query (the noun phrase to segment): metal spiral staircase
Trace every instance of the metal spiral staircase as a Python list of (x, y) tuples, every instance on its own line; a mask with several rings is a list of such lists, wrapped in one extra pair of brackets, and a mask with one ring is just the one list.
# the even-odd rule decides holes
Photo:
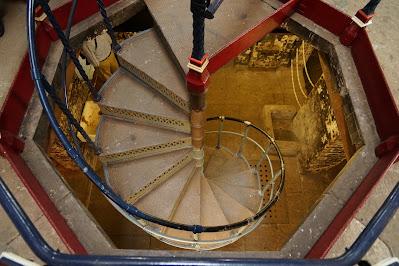
[[(200, 250), (210, 250), (230, 244), (254, 230), (262, 221), (266, 213), (278, 199), (284, 184), (284, 162), (275, 141), (264, 131), (247, 121), (221, 116), (207, 119), (206, 125), (202, 124), (205, 106), (205, 93), (196, 91), (194, 96), (181, 73), (155, 29), (151, 29), (131, 37), (119, 45), (116, 41), (102, 1), (98, 1), (102, 16), (113, 41), (113, 46), (121, 66), (97, 92), (85, 73), (68, 41), (69, 36), (64, 34), (46, 2), (39, 0), (40, 4), (63, 44), (67, 53), (76, 66), (101, 110), (102, 115), (94, 144), (69, 111), (67, 103), (59, 98), (57, 92), (39, 72), (35, 77), (43, 105), (50, 109), (45, 91), (68, 118), (70, 128), (74, 127), (97, 152), (103, 164), (105, 180), (101, 179), (87, 164), (80, 152), (76, 136), (70, 136), (74, 143), (70, 143), (50, 110), (48, 114), (51, 124), (67, 150), (82, 169), (124, 216), (147, 232), (165, 243), (182, 248)], [(215, 1), (208, 7), (206, 1), (193, 0), (191, 7), (193, 15), (194, 45), (189, 74), (193, 80), (206, 74), (206, 65), (199, 65), (207, 61), (204, 49), (204, 20), (216, 11), (222, 1)], [(31, 45), (31, 64), (35, 67), (35, 46)], [(193, 115), (196, 111), (201, 122), (195, 126)], [(73, 129), (68, 131), (71, 135), (75, 134)], [(261, 174), (262, 169), (269, 174)], [(193, 136), (197, 139), (194, 145)]]
[[(127, 218), (150, 234), (164, 242), (177, 247), (201, 250), (218, 248), (231, 243), (252, 231), (262, 220), (266, 211), (277, 199), (283, 187), (284, 167), (281, 155), (273, 139), (260, 129), (254, 126), (249, 122), (231, 118), (217, 117), (208, 119), (205, 146), (202, 152), (195, 152), (191, 144), (189, 112), (190, 108), (189, 95), (183, 78), (170, 58), (155, 30), (148, 30), (123, 42), (118, 57), (122, 67), (106, 82), (100, 92), (101, 100), (99, 104), (103, 115), (98, 130), (96, 144), (102, 151), (100, 158), (103, 163), (107, 184), (126, 202), (137, 207), (140, 211), (172, 223), (212, 228), (213, 232), (198, 233), (174, 229), (128, 215), (122, 209), (118, 208)], [(271, 175), (269, 180), (261, 180), (259, 170), (263, 163), (267, 163)], [(249, 156), (257, 160), (257, 165), (251, 167), (247, 160)]]
[[(77, 0), (73, 0), (65, 35), (45, 0), (28, 0), (28, 25), (29, 56), (32, 76), (41, 102), (50, 124), (68, 153), (86, 175), (122, 214), (149, 233), (169, 244), (184, 248), (202, 250), (218, 248), (233, 242), (253, 230), (263, 219), (267, 210), (277, 201), (284, 184), (284, 164), (275, 141), (263, 131), (247, 121), (222, 116), (207, 118), (203, 149), (196, 149), (197, 139), (190, 137), (193, 127), (188, 116), (193, 106), (183, 80), (165, 48), (154, 30), (147, 31), (128, 40), (120, 46), (113, 35), (112, 27), (102, 0), (96, 0), (105, 24), (113, 40), (113, 50), (118, 53), (121, 67), (97, 94), (69, 43), (69, 33)], [(352, 246), (342, 256), (332, 259), (297, 259), (234, 257), (181, 256), (113, 255), (85, 255), (65, 254), (49, 246), (0, 177), (0, 203), (33, 251), (44, 261), (50, 265), (143, 265), (188, 264), (227, 265), (250, 264), (277, 265), (354, 265), (361, 259), (398, 209), (399, 201), (399, 188), (398, 184)], [(38, 4), (42, 7), (64, 47), (64, 52), (72, 59), (92, 94), (93, 98), (98, 100), (103, 114), (95, 143), (90, 138), (70, 112), (67, 101), (61, 99), (60, 94), (47, 80), (40, 70), (41, 66), (37, 48), (34, 15)], [(79, 140), (76, 136), (66, 137), (79, 132), (103, 160), (106, 176), (105, 181), (89, 166), (79, 149)], [(387, 147), (390, 153), (382, 154), (370, 176), (381, 175), (397, 160), (399, 150)], [(271, 16), (274, 25), (279, 25), (292, 12), (299, 1), (290, 0)], [(240, 50), (250, 42), (242, 35), (225, 50), (218, 53), (220, 62), (212, 66), (213, 70), (226, 62), (226, 51)], [(67, 117), (69, 128), (67, 133), (63, 132), (55, 116), (52, 104), (57, 105)], [(213, 18), (214, 13), (223, 1), (214, 0), (199, 19)], [(262, 30), (266, 19), (246, 35), (256, 34), (248, 40), (258, 39), (271, 29)], [(345, 41), (353, 41), (356, 24), (351, 22), (346, 28)], [(380, 1), (372, 0), (359, 15), (369, 15)], [(0, 255), (0, 262), (16, 264), (13, 258)], [(380, 95), (388, 91), (379, 90)], [(383, 151), (380, 146), (376, 153)]]

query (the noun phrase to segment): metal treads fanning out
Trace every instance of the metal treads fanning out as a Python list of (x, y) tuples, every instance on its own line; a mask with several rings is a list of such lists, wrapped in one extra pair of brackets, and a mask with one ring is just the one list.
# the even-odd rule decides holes
[(126, 161), (143, 158), (154, 155), (166, 153), (174, 151), (191, 147), (191, 138), (184, 138), (178, 140), (166, 143), (149, 146), (137, 149), (130, 150), (123, 152), (115, 153), (104, 155), (100, 155), (100, 160), (104, 163), (120, 163)]

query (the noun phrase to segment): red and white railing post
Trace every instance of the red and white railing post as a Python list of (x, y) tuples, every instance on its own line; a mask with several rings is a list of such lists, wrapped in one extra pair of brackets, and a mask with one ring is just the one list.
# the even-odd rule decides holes
[(353, 42), (357, 37), (360, 29), (368, 26), (372, 24), (372, 18), (374, 17), (376, 9), (381, 0), (371, 0), (364, 8), (359, 10), (352, 18), (352, 22), (347, 26), (342, 34), (341, 33), (340, 39), (341, 43), (346, 46), (351, 46)]

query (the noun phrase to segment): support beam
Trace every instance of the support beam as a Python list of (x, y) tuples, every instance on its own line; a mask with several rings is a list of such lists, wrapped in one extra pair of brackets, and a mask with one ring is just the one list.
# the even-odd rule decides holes
[(270, 16), (261, 21), (259, 24), (254, 27), (237, 38), (229, 44), (213, 55), (208, 66), (209, 73), (213, 73), (232, 60), (245, 50), (254, 45), (257, 41), (261, 40), (264, 36), (280, 26), (283, 22), (286, 19), (294, 12), (296, 7), (300, 0), (290, 0)]
[(315, 259), (324, 258), (349, 224), (357, 212), (364, 204), (366, 200), (374, 188), (383, 177), (388, 170), (395, 162), (399, 156), (399, 149), (391, 152), (380, 158), (349, 199), (324, 232), (305, 257), (308, 259)]
[(44, 189), (19, 154), (14, 151), (9, 147), (0, 144), (0, 152), (10, 163), (14, 170), (37, 204), (67, 249), (73, 254), (87, 255), (87, 251), (80, 242), (75, 234), (68, 225), (65, 220), (49, 197)]

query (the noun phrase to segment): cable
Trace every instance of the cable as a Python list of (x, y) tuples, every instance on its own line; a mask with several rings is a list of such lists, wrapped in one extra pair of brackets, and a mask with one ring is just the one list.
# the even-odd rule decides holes
[(291, 60), (291, 78), (293, 90), (294, 92), (295, 98), (299, 107), (301, 107), (301, 105), (298, 98), (295, 87), (294, 77), (293, 64), (293, 60)]
[(308, 72), (307, 66), (305, 58), (305, 41), (303, 41), (302, 45), (303, 53), (303, 57), (302, 55), (303, 61), (303, 63), (307, 78), (312, 87), (315, 87), (314, 83), (312, 81)]

